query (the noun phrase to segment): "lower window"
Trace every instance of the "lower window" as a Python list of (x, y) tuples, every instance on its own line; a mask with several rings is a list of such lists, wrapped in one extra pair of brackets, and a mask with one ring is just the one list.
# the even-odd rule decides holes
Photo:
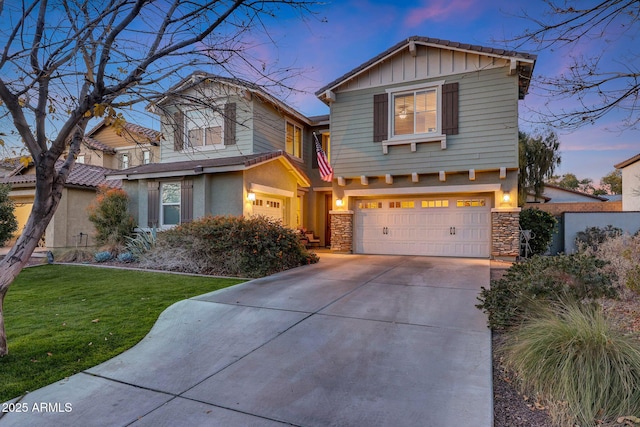
[(162, 226), (170, 226), (180, 224), (180, 209), (181, 211), (180, 198), (181, 192), (180, 183), (163, 183), (161, 186), (161, 216), (160, 221)]

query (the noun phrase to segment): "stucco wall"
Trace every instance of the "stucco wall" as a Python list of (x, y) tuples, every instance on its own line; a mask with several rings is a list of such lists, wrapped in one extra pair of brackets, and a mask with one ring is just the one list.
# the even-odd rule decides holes
[(640, 211), (640, 160), (622, 169), (622, 180), (623, 192), (622, 211)]
[[(89, 190), (74, 188), (64, 188), (61, 201), (52, 220), (47, 228), (45, 240), (47, 248), (58, 248), (95, 245), (95, 229), (92, 223), (88, 220), (87, 208), (95, 198), (96, 194), (95, 190)], [(80, 240), (80, 233), (87, 236)]]

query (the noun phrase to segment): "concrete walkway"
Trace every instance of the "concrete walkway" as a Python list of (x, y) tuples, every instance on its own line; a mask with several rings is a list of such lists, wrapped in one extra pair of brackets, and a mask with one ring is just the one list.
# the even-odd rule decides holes
[(0, 420), (0, 426), (280, 426), (285, 425), (306, 426), (492, 426), (491, 341), (485, 315), (474, 307), (480, 287), (489, 284), (489, 260), (322, 254), (320, 262), (176, 303), (165, 311), (149, 334), (136, 347), (100, 365), (28, 394), (14, 408), (27, 409), (26, 413), (6, 412)]

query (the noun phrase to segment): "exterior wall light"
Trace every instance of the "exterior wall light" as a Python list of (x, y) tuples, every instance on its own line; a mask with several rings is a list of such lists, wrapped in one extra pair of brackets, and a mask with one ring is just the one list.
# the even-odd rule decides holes
[(339, 198), (336, 201), (336, 205), (337, 207), (341, 207), (345, 204), (344, 203), (343, 199)]
[(511, 197), (509, 193), (508, 192), (504, 192), (502, 197), (502, 201), (505, 203), (509, 203), (511, 201)]
[(252, 202), (256, 200), (256, 194), (253, 192), (249, 192), (247, 195), (247, 200)]

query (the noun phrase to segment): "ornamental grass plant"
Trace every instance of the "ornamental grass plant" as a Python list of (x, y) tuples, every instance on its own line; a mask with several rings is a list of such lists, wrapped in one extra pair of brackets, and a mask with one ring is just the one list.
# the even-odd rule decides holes
[(531, 317), (520, 326), (507, 333), (507, 344), (501, 351), (507, 366), (517, 374), (523, 392), (536, 394), (539, 400), (545, 401), (555, 425), (567, 427), (605, 425), (625, 416), (640, 416), (640, 346), (637, 340), (615, 329), (606, 318), (598, 304), (583, 304), (570, 299), (560, 303), (538, 308), (536, 316)]

